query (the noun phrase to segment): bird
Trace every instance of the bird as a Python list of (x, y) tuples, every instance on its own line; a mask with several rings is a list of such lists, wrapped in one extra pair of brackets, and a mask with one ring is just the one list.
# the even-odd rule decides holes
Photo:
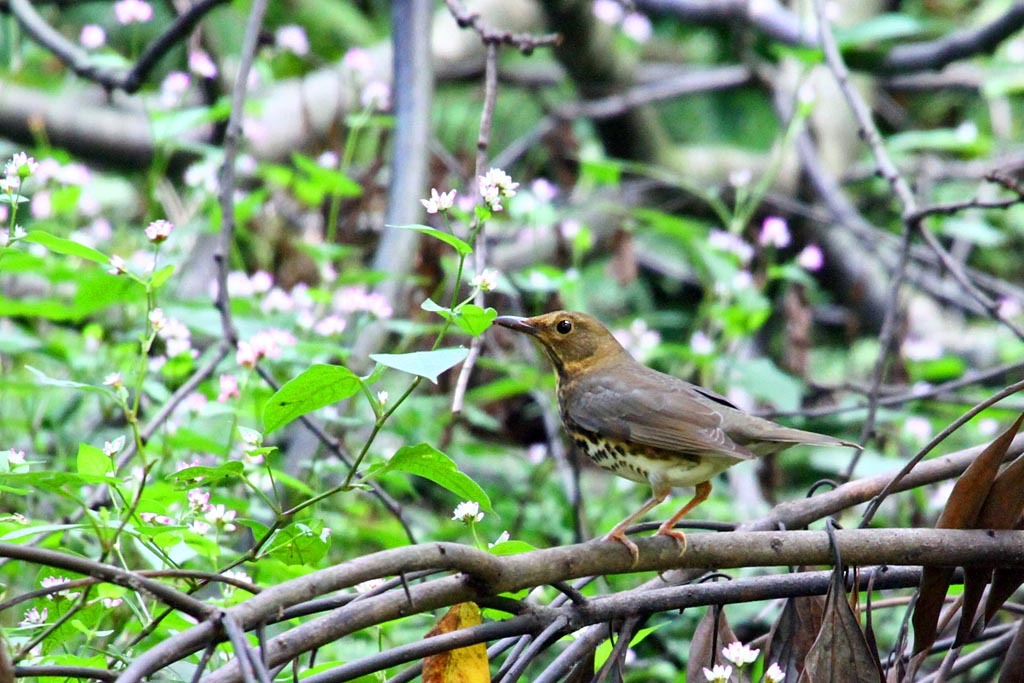
[(652, 497), (605, 535), (602, 540), (621, 542), (628, 550), (635, 566), (640, 556), (636, 545), (624, 532), (637, 519), (664, 501), (674, 487), (695, 486), (695, 496), (660, 526), (655, 534), (676, 539), (682, 556), (686, 548), (686, 535), (674, 527), (683, 517), (707, 499), (712, 489), (711, 478), (736, 464), (781, 451), (797, 444), (860, 448), (859, 445), (817, 433), (786, 427), (747, 413), (717, 393), (645, 366), (633, 358), (602, 323), (588, 314), (560, 310), (532, 317), (497, 316), (492, 323), (533, 337), (553, 365), (557, 379), (557, 396), (561, 422), (577, 448), (597, 465), (627, 479), (651, 485)]

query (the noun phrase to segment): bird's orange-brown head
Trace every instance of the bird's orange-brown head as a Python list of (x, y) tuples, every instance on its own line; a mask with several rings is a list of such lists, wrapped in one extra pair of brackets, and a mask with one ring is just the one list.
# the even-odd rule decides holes
[(530, 318), (511, 316), (502, 316), (494, 319), (494, 324), (531, 335), (538, 341), (560, 375), (572, 375), (599, 368), (612, 361), (620, 361), (624, 356), (632, 361), (630, 356), (610, 332), (596, 318), (583, 313), (564, 311), (555, 311)]

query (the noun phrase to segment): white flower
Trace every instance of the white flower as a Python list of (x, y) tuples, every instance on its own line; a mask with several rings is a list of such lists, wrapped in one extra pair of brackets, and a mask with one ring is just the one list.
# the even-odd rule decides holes
[(715, 349), (714, 341), (706, 335), (703, 331), (698, 330), (691, 335), (690, 344), (690, 348), (693, 353), (697, 355), (710, 355)]
[(505, 530), (499, 536), (493, 543), (491, 542), (488, 543), (488, 548), (492, 548), (498, 545), (509, 541), (510, 537), (509, 531)]
[(113, 441), (105, 441), (103, 450), (106, 455), (112, 457), (118, 453), (123, 447), (125, 443), (126, 437), (122, 434)]
[(23, 179), (28, 177), (37, 172), (39, 168), (39, 164), (33, 157), (29, 156), (24, 152), (17, 152), (5, 166), (5, 175), (10, 176), (17, 176)]
[(727, 683), (732, 673), (732, 667), (728, 665), (716, 665), (711, 669), (703, 668), (703, 673), (706, 679), (710, 683)]
[(773, 662), (764, 674), (766, 683), (780, 683), (784, 680), (785, 676), (784, 672), (778, 664)]
[(734, 641), (722, 649), (723, 656), (735, 665), (740, 668), (755, 661), (760, 651), (759, 649), (752, 649), (738, 641)]
[(926, 442), (931, 438), (932, 432), (932, 427), (930, 421), (926, 418), (917, 416), (913, 416), (906, 419), (903, 426), (903, 431), (914, 441), (922, 444)]
[(123, 386), (123, 380), (120, 372), (116, 373), (111, 373), (107, 375), (104, 379), (103, 384), (107, 386), (112, 386), (116, 388)]
[(377, 400), (382, 408), (387, 402), (389, 398), (389, 394), (387, 390), (382, 390), (377, 393)]
[(148, 317), (154, 331), (159, 332), (167, 325), (168, 320), (161, 308), (157, 307), (150, 312)]
[(25, 464), (26, 460), (25, 452), (22, 450), (17, 450), (10, 448), (8, 455), (8, 464), (12, 466)]
[(458, 504), (453, 512), (452, 521), (460, 521), (466, 524), (472, 524), (480, 521), (484, 518), (484, 513), (480, 512), (478, 503), (474, 501), (466, 501)]
[(791, 238), (787, 223), (783, 218), (775, 216), (769, 216), (764, 221), (759, 236), (758, 241), (761, 246), (773, 246), (777, 248), (784, 248), (790, 244)]
[(221, 527), (226, 531), (234, 531), (237, 527), (234, 523), (237, 513), (235, 510), (226, 509), (225, 504), (219, 504), (215, 505), (211, 505), (206, 512), (205, 516), (208, 521)]
[(48, 616), (48, 609), (44, 608), (40, 611), (34, 607), (25, 612), (23, 619), (18, 625), (24, 627), (45, 624)]
[(428, 214), (435, 214), (439, 212), (444, 212), (453, 207), (457, 191), (453, 189), (446, 193), (444, 192), (439, 193), (436, 188), (431, 188), (431, 195), (429, 199), (420, 199)]
[(489, 292), (496, 288), (499, 274), (495, 269), (485, 269), (482, 273), (478, 274), (471, 279), (471, 286), (478, 288), (482, 291)]
[(641, 13), (632, 12), (625, 16), (621, 24), (622, 33), (637, 43), (646, 43), (651, 37), (653, 33), (653, 28), (650, 19)]

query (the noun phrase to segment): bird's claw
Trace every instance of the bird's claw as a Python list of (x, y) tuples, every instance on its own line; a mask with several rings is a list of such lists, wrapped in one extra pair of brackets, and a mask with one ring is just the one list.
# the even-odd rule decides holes
[(681, 531), (676, 530), (673, 528), (667, 528), (663, 526), (658, 529), (655, 535), (668, 536), (676, 541), (680, 548), (679, 555), (680, 557), (685, 554), (687, 547), (686, 535)]
[(637, 566), (639, 559), (639, 550), (636, 544), (621, 532), (615, 533), (614, 531), (603, 537), (602, 541), (615, 541), (624, 545), (629, 552), (632, 558), (631, 566)]

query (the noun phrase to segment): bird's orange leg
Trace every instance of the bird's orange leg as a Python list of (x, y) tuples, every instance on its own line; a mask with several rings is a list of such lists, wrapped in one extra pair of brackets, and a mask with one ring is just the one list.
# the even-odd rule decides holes
[(639, 551), (635, 543), (625, 536), (625, 530), (638, 518), (664, 501), (670, 492), (670, 487), (666, 487), (662, 490), (655, 489), (652, 497), (642, 507), (619, 523), (601, 539), (605, 541), (615, 540), (625, 545), (633, 559), (633, 565), (637, 564), (639, 557)]
[(675, 525), (689, 512), (707, 499), (712, 489), (711, 481), (705, 481), (696, 485), (695, 495), (688, 503), (660, 526), (655, 535), (660, 535), (669, 536), (675, 539), (681, 545), (680, 556), (685, 553), (687, 544), (685, 535), (682, 531), (674, 530)]

